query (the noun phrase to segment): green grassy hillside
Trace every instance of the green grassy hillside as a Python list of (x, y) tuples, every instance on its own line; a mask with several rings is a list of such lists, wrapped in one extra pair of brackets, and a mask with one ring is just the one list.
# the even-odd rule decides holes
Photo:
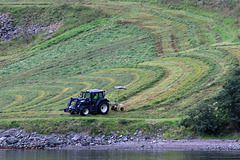
[[(101, 1), (69, 1), (68, 5), (56, 5), (57, 0), (50, 3), (32, 1), (13, 1), (8, 3), (1, 1), (2, 6), (1, 12), (7, 13), (17, 20), (15, 26), (24, 23), (24, 18), (32, 12), (36, 16), (29, 17), (33, 23), (41, 23), (37, 20), (43, 20), (47, 26), (53, 21), (59, 21), (59, 27), (50, 37), (43, 34), (36, 35), (27, 43), (19, 38), (15, 41), (0, 42), (1, 47), (0, 68), (1, 87), (0, 94), (0, 123), (3, 127), (21, 127), (31, 131), (35, 129), (40, 132), (47, 133), (56, 131), (61, 132), (72, 130), (79, 130), (79, 125), (85, 126), (90, 125), (94, 126), (91, 132), (116, 130), (121, 126), (128, 124), (129, 128), (122, 127), (122, 131), (138, 129), (145, 126), (145, 130), (153, 130), (167, 122), (171, 123), (175, 126), (178, 119), (184, 117), (185, 111), (211, 98), (219, 92), (226, 78), (239, 63), (240, 57), (238, 39), (238, 21), (234, 14), (225, 17), (219, 14), (219, 9), (215, 9), (211, 12), (207, 11), (210, 4), (198, 6), (177, 3), (181, 8), (172, 7), (161, 1), (157, 3)], [(91, 115), (87, 117), (73, 116), (62, 112), (70, 97), (76, 96), (83, 90), (97, 88), (105, 89), (110, 100), (118, 99), (123, 103), (128, 104), (124, 112), (118, 112), (110, 111), (108, 115)], [(117, 85), (125, 85), (129, 90), (118, 93), (112, 88)], [(60, 128), (50, 129), (54, 124)], [(70, 123), (72, 127), (63, 128)], [(37, 128), (28, 127), (37, 124)], [(23, 14), (19, 11), (29, 11)]]

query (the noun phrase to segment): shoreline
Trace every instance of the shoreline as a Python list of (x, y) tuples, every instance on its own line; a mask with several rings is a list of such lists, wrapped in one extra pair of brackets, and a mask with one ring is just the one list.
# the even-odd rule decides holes
[(148, 135), (143, 135), (142, 131), (137, 131), (132, 135), (125, 136), (118, 133), (111, 133), (111, 135), (104, 135), (100, 134), (93, 136), (91, 136), (85, 133), (80, 133), (70, 132), (63, 134), (56, 134), (54, 133), (50, 135), (37, 134), (36, 132), (31, 133), (18, 129), (13, 128), (6, 130), (0, 130), (0, 149), (23, 149), (46, 150), (148, 150), (159, 151), (163, 150), (196, 151), (240, 151), (240, 141), (236, 140), (215, 140), (197, 139), (193, 136), (187, 136), (186, 139), (178, 140), (167, 140), (163, 139), (158, 135), (146, 134)]
[(149, 142), (143, 141), (140, 142), (132, 141), (117, 143), (109, 145), (88, 146), (68, 146), (61, 148), (58, 149), (61, 150), (139, 150), (160, 151), (240, 151), (240, 144), (238, 141), (234, 140), (211, 140), (199, 139), (187, 140), (183, 139), (185, 140), (164, 140), (156, 142), (148, 141)]

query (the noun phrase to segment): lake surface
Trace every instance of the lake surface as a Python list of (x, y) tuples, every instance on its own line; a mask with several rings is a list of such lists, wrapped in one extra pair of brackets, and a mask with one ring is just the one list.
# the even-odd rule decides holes
[(73, 151), (63, 150), (59, 151), (53, 150), (48, 151), (42, 150), (0, 150), (0, 160), (229, 160), (240, 160), (240, 152), (213, 152), (207, 151), (209, 152), (203, 151), (137, 151), (122, 150), (115, 151), (117, 150), (99, 151)]

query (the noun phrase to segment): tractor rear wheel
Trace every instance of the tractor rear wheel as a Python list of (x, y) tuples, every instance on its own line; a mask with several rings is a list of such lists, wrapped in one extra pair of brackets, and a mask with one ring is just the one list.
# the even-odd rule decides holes
[(80, 112), (81, 115), (84, 116), (88, 115), (90, 112), (89, 108), (85, 106), (85, 108), (84, 106)]
[(102, 114), (107, 114), (109, 110), (109, 104), (105, 101), (101, 103), (100, 102), (99, 108), (99, 112)]

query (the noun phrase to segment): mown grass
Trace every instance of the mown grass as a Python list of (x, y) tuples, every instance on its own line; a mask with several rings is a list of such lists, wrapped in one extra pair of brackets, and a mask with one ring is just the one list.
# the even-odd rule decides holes
[[(69, 14), (76, 9), (87, 14), (83, 16), (83, 20), (76, 21), (77, 15), (69, 19), (64, 19), (63, 24), (52, 37), (37, 42), (23, 51), (11, 56), (12, 60), (8, 57), (0, 57), (9, 61), (1, 65), (0, 72), (1, 79), (0, 104), (1, 128), (18, 127), (23, 128), (31, 132), (36, 131), (44, 133), (75, 131), (87, 131), (91, 133), (107, 133), (118, 130), (123, 134), (133, 133), (142, 128), (147, 132), (155, 132), (157, 128), (165, 129), (165, 138), (177, 138), (185, 128), (178, 128), (178, 120), (169, 120), (169, 118), (183, 118), (185, 111), (204, 101), (206, 101), (221, 90), (221, 86), (236, 65), (239, 65), (238, 44), (231, 46), (223, 46), (220, 42), (233, 40), (237, 30), (232, 27), (233, 22), (228, 18), (219, 20), (221, 17), (215, 17), (215, 13), (198, 14), (201, 10), (193, 12), (189, 9), (179, 10), (159, 7), (142, 3), (120, 2), (94, 2), (86, 5), (97, 9), (91, 9), (76, 5), (76, 6), (67, 5), (66, 8), (70, 8)], [(111, 111), (106, 115), (91, 115), (87, 117), (72, 116), (62, 111), (70, 98), (79, 95), (80, 91), (91, 88), (100, 88), (105, 89), (109, 100), (128, 104), (125, 112), (115, 112)], [(123, 85), (127, 87), (126, 91), (117, 92), (112, 87), (116, 85)], [(112, 10), (120, 10), (117, 15), (101, 17), (102, 10), (106, 13), (117, 13)], [(215, 43), (220, 43), (214, 46), (208, 46)], [(52, 5), (51, 7), (65, 7)], [(186, 131), (184, 135), (190, 133)]]

